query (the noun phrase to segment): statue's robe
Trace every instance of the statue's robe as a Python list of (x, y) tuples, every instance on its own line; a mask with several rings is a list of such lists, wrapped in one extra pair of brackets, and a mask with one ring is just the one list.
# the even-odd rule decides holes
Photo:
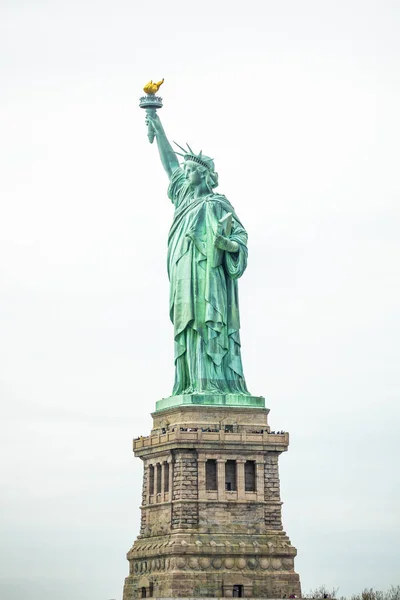
[[(211, 193), (205, 197), (195, 199), (182, 169), (178, 167), (171, 176), (168, 194), (175, 206), (175, 214), (168, 241), (168, 271), (170, 282), (170, 317), (174, 326), (175, 352), (175, 381), (173, 395), (196, 393), (231, 393), (248, 394), (242, 368), (239, 331), (240, 327), (237, 280), (243, 273), (247, 264), (247, 234), (228, 200), (222, 195)], [(238, 243), (239, 249), (235, 254), (215, 249), (214, 242), (219, 220), (228, 213), (232, 213), (232, 228), (229, 238)]]

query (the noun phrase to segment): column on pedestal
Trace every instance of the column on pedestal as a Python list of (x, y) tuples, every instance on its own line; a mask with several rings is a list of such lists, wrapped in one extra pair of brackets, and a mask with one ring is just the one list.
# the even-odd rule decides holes
[(169, 457), (167, 463), (168, 461), (169, 467), (169, 498), (172, 503), (173, 497), (173, 466), (172, 457)]
[(161, 501), (165, 501), (165, 462), (164, 460), (161, 464), (161, 491), (160, 489), (161, 497)]
[(200, 455), (197, 460), (198, 466), (198, 494), (199, 500), (206, 500), (206, 459), (204, 456)]
[(218, 484), (217, 482), (218, 492), (218, 501), (225, 501), (226, 497), (225, 490), (225, 469), (226, 459), (217, 458), (217, 476)]
[(160, 501), (161, 497), (162, 486), (161, 485), (161, 478), (162, 464), (158, 462), (155, 466), (155, 492), (157, 499), (157, 501)]
[(264, 501), (265, 496), (264, 481), (265, 471), (264, 473), (265, 465), (264, 460), (257, 460), (256, 465), (256, 485), (257, 501)]
[(246, 497), (245, 490), (245, 459), (236, 459), (237, 482), (237, 492), (239, 501), (245, 501)]

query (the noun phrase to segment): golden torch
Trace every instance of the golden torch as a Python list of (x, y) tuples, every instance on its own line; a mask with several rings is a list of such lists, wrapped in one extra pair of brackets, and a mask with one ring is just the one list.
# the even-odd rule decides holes
[[(155, 83), (151, 80), (144, 86), (143, 90), (147, 95), (142, 97), (141, 96), (139, 106), (146, 110), (147, 115), (152, 115), (156, 113), (156, 109), (163, 106), (161, 97), (156, 95), (160, 87), (164, 83), (164, 78), (160, 81)], [(153, 143), (155, 135), (155, 131), (151, 123), (148, 123), (148, 138), (150, 143)]]

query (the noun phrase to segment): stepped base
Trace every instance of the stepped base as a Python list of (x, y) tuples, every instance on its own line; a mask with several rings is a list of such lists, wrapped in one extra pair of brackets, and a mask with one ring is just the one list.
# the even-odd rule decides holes
[(164, 398), (156, 402), (156, 412), (177, 406), (188, 405), (224, 406), (258, 408), (265, 408), (265, 401), (264, 397), (238, 394), (185, 394)]

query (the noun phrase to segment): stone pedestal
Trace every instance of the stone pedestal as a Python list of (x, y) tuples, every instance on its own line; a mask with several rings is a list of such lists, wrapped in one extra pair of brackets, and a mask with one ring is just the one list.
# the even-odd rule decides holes
[(127, 555), (130, 569), (124, 588), (124, 600), (132, 600), (144, 597), (180, 598), (231, 597), (278, 598), (301, 595), (299, 576), (294, 570), (294, 559), (297, 553), (282, 527), (278, 460), (280, 453), (287, 450), (289, 442), (288, 433), (271, 434), (268, 422), (268, 409), (262, 408), (258, 397), (253, 405), (231, 406), (222, 403), (204, 404), (185, 402), (175, 405), (164, 402), (153, 415), (153, 428), (149, 436), (134, 440), (134, 453), (143, 460), (144, 468), (140, 534)]

